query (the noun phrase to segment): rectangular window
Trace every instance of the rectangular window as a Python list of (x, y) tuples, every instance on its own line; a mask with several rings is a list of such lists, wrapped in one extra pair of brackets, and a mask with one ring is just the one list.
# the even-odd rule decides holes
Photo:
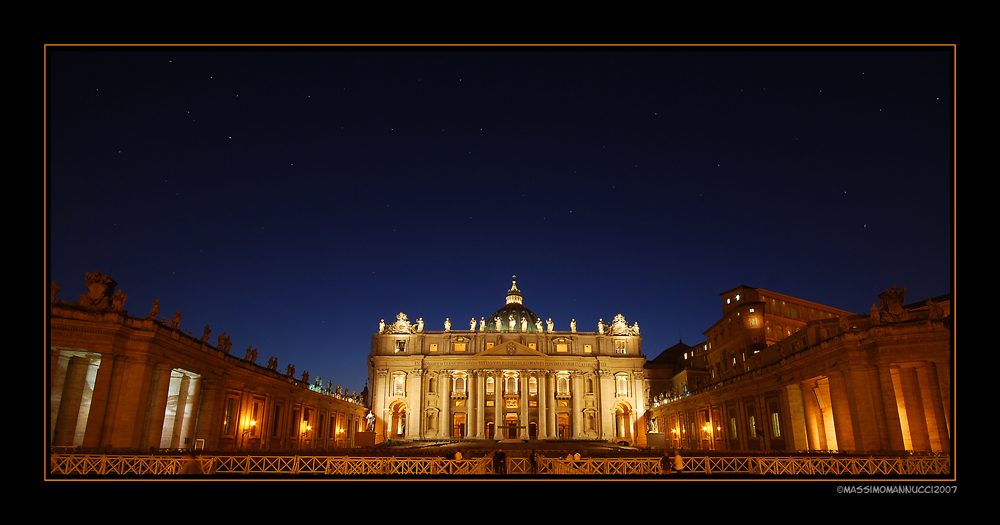
[(395, 352), (398, 353), (405, 352), (405, 348), (406, 344), (405, 340), (397, 340), (395, 343)]
[(737, 432), (737, 425), (735, 416), (730, 418), (731, 432), (731, 438), (735, 439), (738, 437)]
[(465, 352), (467, 348), (467, 344), (465, 343), (455, 343), (455, 352)]
[(224, 422), (224, 435), (232, 435), (235, 429), (234, 421), (235, 417), (234, 404), (235, 398), (228, 398), (226, 408)]
[(779, 414), (776, 412), (772, 412), (771, 417), (772, 429), (773, 437), (781, 437), (780, 422)]
[(757, 431), (756, 427), (755, 416), (751, 414), (749, 417), (749, 428), (750, 438), (757, 438)]
[(584, 353), (592, 353), (592, 345), (588, 344), (585, 344), (584, 347)]
[(490, 349), (494, 347), (494, 343), (490, 342), (487, 342), (486, 345), (486, 349)]
[(434, 343), (433, 342), (430, 346), (429, 351), (433, 353), (436, 352), (438, 352), (438, 344)]
[(535, 343), (529, 343), (528, 346), (531, 350), (537, 350), (537, 344)]
[(260, 420), (258, 415), (262, 410), (262, 402), (255, 400), (253, 404), (252, 411), (250, 426), (250, 437), (257, 437), (257, 425)]
[(564, 353), (568, 352), (568, 344), (562, 343), (558, 343), (554, 346), (556, 346), (556, 352), (559, 353)]
[(272, 427), (272, 437), (279, 437), (280, 425), (280, 418), (282, 409), (282, 405), (276, 405), (275, 409), (273, 421), (271, 425)]

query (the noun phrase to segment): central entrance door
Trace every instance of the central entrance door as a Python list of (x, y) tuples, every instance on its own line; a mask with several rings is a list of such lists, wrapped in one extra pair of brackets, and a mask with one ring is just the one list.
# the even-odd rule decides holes
[(515, 414), (508, 414), (505, 421), (506, 425), (506, 437), (510, 439), (516, 439), (518, 431), (518, 416)]

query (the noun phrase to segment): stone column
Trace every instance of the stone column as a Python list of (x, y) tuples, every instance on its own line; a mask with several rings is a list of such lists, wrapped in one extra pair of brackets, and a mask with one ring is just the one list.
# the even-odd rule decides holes
[[(642, 446), (646, 446), (646, 421), (649, 416), (646, 412), (645, 408), (644, 373), (641, 370), (637, 371), (633, 371), (631, 375), (632, 381), (630, 396), (634, 401), (635, 405), (633, 422), (633, 443)], [(715, 450), (715, 442), (713, 437), (712, 449)], [(712, 435), (716, 436), (716, 430), (713, 429)]]
[(931, 450), (935, 452), (945, 452), (950, 451), (950, 435), (948, 422), (940, 394), (941, 390), (938, 385), (938, 376), (934, 363), (920, 363), (915, 368), (918, 382), (922, 396), (922, 401)]
[(486, 371), (482, 370), (476, 370), (476, 387), (477, 391), (476, 402), (476, 438), (481, 439), (485, 439), (485, 387)]
[(478, 409), (478, 402), (480, 397), (478, 389), (479, 381), (479, 377), (478, 370), (469, 370), (467, 384), (466, 421), (467, 429), (464, 437), (471, 437), (477, 435), (477, 419), (480, 412)]
[(882, 362), (877, 367), (879, 386), (882, 398), (884, 424), (887, 432), (891, 450), (900, 451), (906, 450), (900, 415), (899, 403), (903, 399), (897, 396), (898, 370), (888, 363)]
[(547, 382), (548, 371), (543, 370), (538, 372), (538, 439), (543, 440), (548, 438), (548, 413), (547, 398), (549, 390), (546, 388)]
[(839, 451), (857, 451), (857, 444), (855, 440), (851, 409), (846, 383), (843, 372), (839, 370), (834, 370), (829, 374), (830, 396)]
[(520, 401), (519, 434), (519, 439), (526, 440), (528, 439), (528, 383), (529, 379), (526, 370), (519, 370), (520, 396)]
[(118, 363), (122, 361), (125, 357), (101, 356), (98, 362), (98, 367), (91, 399), (91, 406), (88, 420), (94, 424), (88, 424), (83, 447), (98, 447), (102, 445), (106, 430), (109, 435), (113, 425), (105, 420), (108, 415), (109, 404), (111, 397), (111, 386), (115, 376), (114, 372)]
[(451, 370), (442, 370), (439, 374), (441, 388), (439, 397), (441, 401), (441, 407), (438, 425), (438, 436), (452, 438), (452, 429), (450, 409), (451, 393)]
[(609, 440), (614, 439), (616, 420), (615, 413), (614, 376), (608, 371), (600, 369), (597, 373), (599, 383), (600, 401), (601, 399), (599, 413), (603, 420), (601, 425), (602, 439)]
[(932, 451), (923, 401), (923, 395), (916, 368), (908, 364), (899, 368), (899, 375), (901, 388), (903, 395), (903, 403), (905, 410), (905, 417), (912, 445), (912, 451)]
[(495, 430), (494, 435), (494, 439), (502, 439), (503, 435), (503, 427), (504, 423), (503, 416), (503, 399), (504, 383), (501, 371), (497, 371), (497, 375), (495, 377), (495, 407), (494, 426)]
[(805, 405), (803, 397), (802, 388), (799, 383), (788, 384), (784, 389), (784, 392), (787, 403), (787, 410), (789, 415), (786, 445), (786, 450), (790, 452), (798, 450), (809, 450), (809, 443), (807, 438), (806, 427)]
[(937, 374), (937, 383), (939, 390), (938, 396), (941, 400), (940, 404), (942, 409), (945, 424), (948, 429), (948, 435), (950, 441), (951, 415), (951, 364), (946, 360), (941, 361), (934, 361), (930, 363)]
[[(376, 444), (387, 440), (387, 424), (388, 408), (385, 403), (390, 388), (387, 369), (380, 369), (376, 371), (376, 384), (373, 386), (371, 394), (373, 397), (372, 412), (376, 417), (374, 428), (376, 435), (375, 440)], [(381, 430), (381, 442), (378, 437), (379, 430)]]
[[(200, 378), (185, 374), (182, 380), (181, 387), (181, 397), (178, 407), (181, 418), (181, 424), (178, 435), (178, 443), (177, 447), (184, 449), (193, 448), (193, 431), (197, 420), (198, 402), (198, 395), (200, 383)], [(259, 425), (262, 421), (257, 421), (258, 429), (258, 436), (262, 442), (264, 441), (263, 428)], [(258, 419), (263, 419), (262, 414), (258, 414)], [(266, 405), (262, 404), (261, 409)]]
[(883, 450), (889, 446), (885, 430), (880, 426), (882, 418), (875, 415), (881, 412), (880, 401), (877, 391), (877, 379), (873, 383), (872, 378), (874, 374), (870, 374), (868, 366), (860, 362), (844, 367), (845, 386), (848, 397), (853, 426), (856, 450), (863, 451)]
[(578, 371), (572, 371), (571, 374), (572, 420), (571, 418), (573, 429), (572, 434), (574, 438), (582, 438), (582, 399), (583, 395), (582, 374)]
[(407, 376), (406, 399), (406, 425), (404, 439), (412, 439), (413, 435), (420, 438), (424, 438), (420, 422), (422, 418), (423, 398), (423, 382), (424, 370), (420, 369), (415, 369)]
[(90, 399), (85, 399), (89, 393), (86, 380), (91, 360), (81, 356), (66, 357), (59, 356), (60, 381), (54, 381), (51, 389), (52, 397), (52, 410), (55, 416), (52, 422), (52, 444), (56, 446), (79, 446), (83, 444), (83, 439), (86, 429), (89, 404)]
[(149, 387), (149, 404), (144, 414), (144, 420), (142, 430), (141, 448), (160, 447), (162, 431), (164, 423), (165, 412), (170, 383), (171, 367), (165, 364), (160, 363), (155, 365)]

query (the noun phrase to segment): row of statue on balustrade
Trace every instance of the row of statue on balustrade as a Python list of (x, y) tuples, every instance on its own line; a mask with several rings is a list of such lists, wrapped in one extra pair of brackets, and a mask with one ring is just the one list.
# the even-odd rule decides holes
[[(401, 312), (397, 315), (397, 320), (388, 326), (383, 318), (379, 324), (379, 333), (418, 333), (424, 331), (424, 321), (421, 317), (411, 323), (405, 314)], [(603, 318), (598, 321), (597, 333), (611, 335), (639, 335), (639, 327), (637, 322), (630, 327), (622, 314), (617, 314), (611, 324), (607, 325), (603, 322)], [(479, 322), (479, 331), (504, 331), (503, 319), (499, 315), (488, 323), (483, 316)], [(526, 316), (520, 316), (520, 323), (517, 322), (517, 317), (512, 313), (508, 317), (507, 331), (516, 331), (519, 323), (521, 332), (528, 332), (530, 326)], [(536, 331), (540, 333), (544, 332), (541, 318), (536, 318), (534, 325)], [(450, 318), (446, 318), (444, 325), (444, 332), (450, 332), (452, 325)], [(550, 317), (546, 322), (548, 332), (554, 332), (554, 322)], [(577, 333), (577, 321), (573, 318), (570, 323), (570, 332)], [(477, 322), (474, 317), (470, 321), (470, 331), (476, 331)]]
[[(96, 271), (92, 273), (86, 272), (88, 294), (80, 294), (80, 299), (71, 304), (93, 310), (109, 310), (127, 314), (123, 307), (127, 297), (121, 290), (113, 291), (118, 283), (108, 276)], [(351, 401), (361, 402), (359, 392), (352, 393), (347, 389), (342, 391), (340, 384), (333, 387), (331, 380), (326, 382), (325, 388), (320, 377), (316, 378), (314, 384), (309, 384), (309, 371), (304, 371), (300, 379), (312, 390)], [(166, 318), (156, 319), (160, 312), (159, 300), (155, 298), (150, 312), (144, 319), (150, 320), (183, 332), (180, 328), (181, 314), (179, 310), (174, 313), (169, 323)], [(223, 332), (217, 339), (216, 348), (230, 355), (232, 343), (227, 333)], [(258, 350), (251, 345), (247, 349), (243, 360), (256, 365)], [(57, 300), (57, 296), (61, 289), (53, 279), (50, 291), (50, 302), (65, 304), (65, 300)], [(268, 359), (267, 370), (278, 371), (278, 360), (273, 356)], [(207, 324), (199, 341), (207, 344), (212, 330)], [(285, 375), (294, 379), (295, 373), (295, 365), (287, 364)], [(193, 337), (195, 333), (188, 330), (187, 334)]]

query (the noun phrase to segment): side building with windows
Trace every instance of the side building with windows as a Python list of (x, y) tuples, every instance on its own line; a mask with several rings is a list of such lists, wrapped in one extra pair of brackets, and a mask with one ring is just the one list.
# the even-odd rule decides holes
[(644, 415), (643, 368), (646, 359), (642, 354), (638, 323), (630, 326), (620, 313), (607, 323), (599, 319), (595, 331), (578, 331), (574, 319), (568, 331), (556, 331), (552, 319), (543, 320), (525, 306), (515, 280), (507, 294), (506, 304), (490, 316), (473, 317), (463, 329), (454, 329), (449, 318), (441, 331), (425, 330), (423, 318), (412, 321), (402, 312), (389, 325), (383, 320), (372, 340), (369, 368), (376, 443), (395, 440), (445, 439), (571, 439), (621, 441), (644, 446)]
[(879, 295), (869, 314), (855, 314), (756, 288), (743, 286), (722, 293), (723, 317), (704, 332), (706, 340), (690, 347), (680, 343), (649, 362), (660, 381), (648, 384), (650, 427), (663, 436), (667, 448), (752, 452), (811, 451), (868, 452), (903, 451), (950, 452), (952, 424), (952, 324), (950, 295), (904, 305), (905, 288), (894, 287)]
[(266, 367), (256, 364), (257, 350), (248, 348), (244, 359), (231, 355), (229, 338), (224, 332), (213, 346), (208, 340), (210, 329), (206, 327), (200, 339), (179, 329), (179, 311), (172, 321), (157, 319), (158, 303), (145, 318), (130, 316), (124, 308), (125, 296), (110, 277), (97, 272), (88, 275), (88, 293), (72, 304), (57, 299), (58, 288), (53, 281), (49, 307), (49, 444), (55, 448), (157, 450), (321, 450), (355, 446), (355, 436), (367, 411), (363, 393), (350, 394), (316, 378), (311, 384), (306, 373), (298, 379), (289, 365), (282, 374), (273, 358)]

